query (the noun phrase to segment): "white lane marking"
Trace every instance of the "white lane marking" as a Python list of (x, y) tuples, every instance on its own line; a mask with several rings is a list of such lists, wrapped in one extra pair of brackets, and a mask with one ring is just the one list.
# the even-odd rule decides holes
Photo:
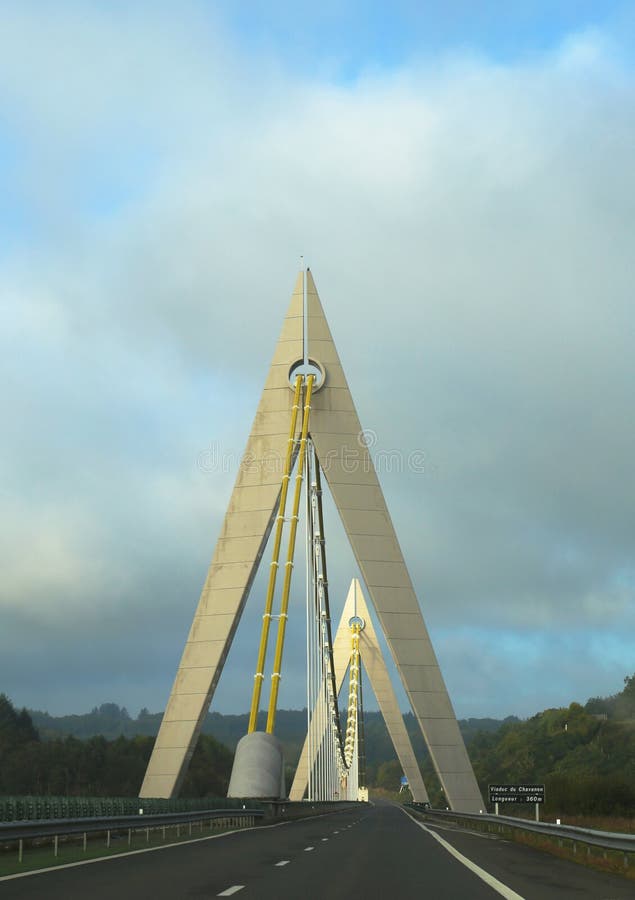
[(314, 849), (314, 847), (313, 846), (309, 846), (304, 848), (304, 852), (313, 851)]
[(334, 834), (339, 834), (339, 830), (338, 832), (337, 830), (332, 833)]
[(275, 866), (280, 867), (282, 867), (288, 865), (290, 862), (290, 860), (283, 860), (276, 863)]
[(457, 850), (448, 842), (438, 834), (427, 827), (402, 808), (402, 812), (418, 826), (436, 840), (453, 856), (494, 890), (508, 900), (526, 900), (521, 895), (517, 893), (466, 857)]
[(241, 890), (246, 886), (244, 885), (235, 885), (230, 887), (224, 891), (216, 895), (222, 897), (226, 897), (231, 896)]
[(321, 839), (324, 843), (325, 842), (329, 840), (329, 839), (325, 837)]

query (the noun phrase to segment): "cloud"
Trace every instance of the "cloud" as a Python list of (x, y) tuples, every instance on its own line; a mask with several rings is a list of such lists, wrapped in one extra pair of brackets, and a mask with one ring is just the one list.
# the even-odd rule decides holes
[[(301, 252), (311, 264), (364, 425), (377, 432), (377, 451), (422, 452), (425, 471), (385, 471), (381, 481), (459, 712), (479, 713), (470, 673), (477, 665), (486, 712), (516, 713), (501, 668), (477, 662), (497, 651), (480, 640), (484, 623), (516, 647), (527, 649), (520, 677), (537, 685), (522, 710), (618, 689), (623, 671), (605, 665), (591, 635), (600, 635), (623, 668), (634, 603), (632, 460), (635, 444), (632, 302), (633, 75), (615, 34), (598, 28), (568, 35), (552, 50), (505, 63), (474, 52), (413, 56), (392, 67), (367, 67), (346, 82), (289, 69), (274, 55), (250, 49), (199, 6), (108, 9), (61, 4), (52, 16), (28, 6), (2, 13), (6, 49), (0, 61), (0, 100), (11, 157), (11, 207), (0, 218), (0, 233), (12, 236), (1, 255), (2, 371), (9, 389), (4, 397), (5, 576), (0, 600), (7, 644), (21, 645), (34, 672), (54, 663), (58, 691), (48, 695), (51, 710), (73, 710), (105, 700), (160, 708), (167, 695), (288, 299)], [(256, 589), (216, 703), (233, 710), (247, 706), (260, 599)], [(60, 654), (46, 657), (46, 633), (65, 647), (95, 642), (94, 675), (79, 682)], [(341, 603), (354, 568), (335, 522), (329, 525), (333, 580)], [(301, 706), (302, 654), (298, 608), (284, 703)], [(27, 690), (12, 662), (4, 663), (1, 676), (18, 703), (39, 705), (37, 679)], [(557, 692), (546, 673), (556, 645), (561, 675)], [(209, 470), (199, 461), (213, 447), (227, 463)], [(593, 666), (574, 663), (585, 647)], [(35, 620), (42, 643), (28, 645)]]

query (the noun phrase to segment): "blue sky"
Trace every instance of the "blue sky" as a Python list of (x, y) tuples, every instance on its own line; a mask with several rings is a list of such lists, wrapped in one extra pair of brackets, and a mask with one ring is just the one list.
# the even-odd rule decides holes
[[(377, 451), (422, 452), (425, 472), (382, 472), (382, 483), (458, 715), (518, 715), (616, 690), (635, 667), (630, 636), (635, 622), (633, 358), (632, 225), (635, 208), (635, 88), (632, 59), (634, 3), (290, 4), (0, 2), (0, 325), (3, 423), (0, 617), (0, 686), (16, 703), (73, 713), (107, 701), (160, 710), (166, 701), (302, 253), (311, 265), (364, 425), (378, 434)], [(212, 708), (235, 712), (248, 707), (261, 600), (256, 587)], [(292, 622), (283, 705), (303, 705), (300, 608)], [(341, 605), (355, 568), (331, 510), (331, 574)]]
[(212, 5), (240, 43), (256, 52), (270, 53), (300, 71), (323, 74), (331, 67), (333, 78), (346, 80), (375, 67), (391, 70), (412, 59), (433, 59), (441, 54), (468, 52), (502, 62), (514, 61), (553, 50), (568, 33), (597, 27), (614, 26), (629, 19), (632, 5), (623, 3), (599, 3), (588, 0), (517, 2), (470, 2), (466, 0), (437, 2), (345, 3), (326, 2), (316, 7), (305, 7), (291, 2)]

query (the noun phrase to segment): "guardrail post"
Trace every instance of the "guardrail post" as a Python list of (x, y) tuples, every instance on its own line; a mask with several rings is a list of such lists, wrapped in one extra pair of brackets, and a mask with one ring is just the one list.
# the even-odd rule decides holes
[(83, 851), (85, 854), (87, 847), (87, 834), (85, 831), (83, 834)]
[(149, 827), (147, 827), (146, 830), (146, 838), (148, 844), (149, 842)]
[(23, 841), (21, 838), (19, 841), (19, 848), (18, 859), (19, 863), (22, 863), (23, 859)]
[(130, 828), (128, 828), (128, 845), (130, 848), (131, 844), (131, 841), (132, 829)]
[(192, 834), (192, 823), (190, 819), (189, 826), (189, 836), (193, 835)]
[(54, 856), (57, 857), (58, 855), (58, 835), (54, 835)]

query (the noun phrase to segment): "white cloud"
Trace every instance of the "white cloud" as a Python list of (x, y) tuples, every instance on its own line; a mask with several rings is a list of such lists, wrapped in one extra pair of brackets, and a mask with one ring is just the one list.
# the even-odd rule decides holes
[[(183, 13), (108, 13), (58, 5), (54, 17), (16, 11), (2, 21), (7, 51), (0, 60), (0, 103), (26, 151), (17, 162), (15, 184), (31, 221), (16, 248), (6, 255), (0, 286), (10, 317), (3, 328), (3, 366), (11, 380), (3, 420), (11, 424), (5, 469), (17, 523), (4, 545), (12, 574), (4, 590), (27, 607), (48, 590), (52, 604), (88, 594), (96, 615), (113, 601), (112, 570), (137, 627), (152, 608), (160, 643), (181, 614), (185, 630), (235, 472), (200, 473), (196, 460), (212, 443), (237, 457), (244, 442), (301, 252), (311, 263), (364, 423), (376, 431), (383, 449), (422, 449), (430, 464), (423, 476), (403, 471), (382, 477), (402, 542), (433, 629), (492, 620), (523, 635), (534, 622), (557, 635), (568, 624), (618, 633), (635, 606), (630, 577), (616, 587), (617, 575), (633, 573), (633, 328), (632, 323), (633, 75), (616, 53), (617, 39), (601, 32), (573, 35), (553, 54), (507, 66), (469, 55), (414, 61), (393, 72), (373, 72), (345, 86), (297, 77), (260, 57), (248, 57), (192, 5)], [(172, 676), (171, 670), (146, 705), (160, 706)], [(540, 653), (532, 671), (538, 679), (545, 661)], [(30, 568), (30, 551), (43, 563)]]

